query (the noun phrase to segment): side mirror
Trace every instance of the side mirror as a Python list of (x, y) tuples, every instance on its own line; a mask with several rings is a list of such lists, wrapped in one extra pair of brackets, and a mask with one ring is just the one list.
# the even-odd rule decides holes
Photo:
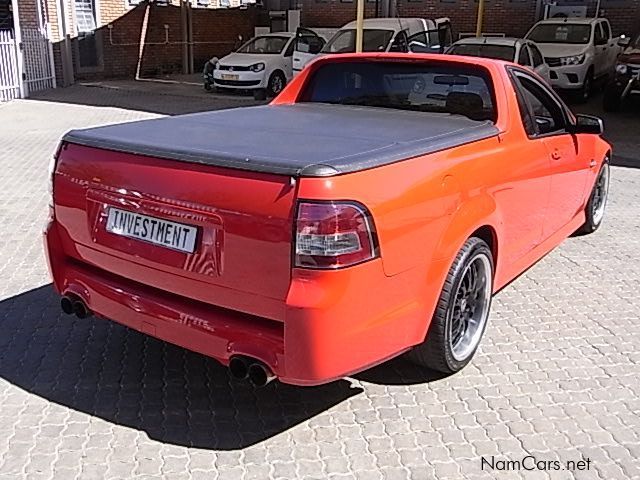
[(606, 38), (596, 38), (594, 42), (595, 45), (598, 46), (604, 45), (608, 43)]
[(570, 133), (575, 134), (591, 134), (602, 135), (604, 131), (604, 124), (601, 118), (595, 116), (578, 114), (576, 116), (576, 120), (575, 124), (569, 126)]

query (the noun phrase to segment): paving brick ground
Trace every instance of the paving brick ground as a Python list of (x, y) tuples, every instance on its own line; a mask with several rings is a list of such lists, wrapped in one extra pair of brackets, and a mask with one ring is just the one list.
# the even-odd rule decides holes
[[(613, 168), (611, 201), (605, 226), (593, 236), (572, 238), (497, 295), (482, 349), (466, 370), (450, 378), (431, 377), (399, 359), (357, 376), (321, 387), (301, 389), (275, 383), (258, 391), (230, 381), (225, 369), (203, 357), (163, 343), (104, 320), (80, 320), (59, 314), (58, 300), (51, 290), (42, 252), (40, 232), (46, 215), (47, 163), (59, 137), (66, 129), (149, 117), (153, 114), (138, 111), (169, 113), (233, 106), (238, 99), (197, 99), (109, 89), (76, 87), (45, 95), (46, 101), (18, 101), (0, 106), (0, 474), (0, 479), (239, 479), (292, 478), (379, 479), (486, 478), (621, 479), (640, 478), (640, 254), (640, 168)], [(527, 454), (546, 461), (591, 460), (587, 471), (483, 471), (481, 459), (522, 460)], [(639, 117), (635, 115), (617, 135), (638, 148)]]

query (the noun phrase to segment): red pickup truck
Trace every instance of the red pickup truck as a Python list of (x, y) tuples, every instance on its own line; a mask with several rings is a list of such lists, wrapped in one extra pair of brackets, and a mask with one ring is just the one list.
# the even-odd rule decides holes
[(44, 234), (50, 269), (64, 312), (84, 318), (92, 313), (213, 358), (230, 367), (231, 374), (260, 386), (275, 378), (290, 384), (309, 385), (324, 383), (370, 367), (405, 352), (419, 365), (449, 373), (459, 370), (473, 357), (487, 324), (492, 295), (575, 231), (594, 232), (602, 223), (608, 190), (610, 146), (601, 138), (602, 124), (596, 117), (575, 116), (536, 74), (509, 63), (477, 58), (390, 54), (323, 57), (309, 65), (271, 105), (142, 121), (69, 132), (62, 141), (53, 163), (50, 220)]

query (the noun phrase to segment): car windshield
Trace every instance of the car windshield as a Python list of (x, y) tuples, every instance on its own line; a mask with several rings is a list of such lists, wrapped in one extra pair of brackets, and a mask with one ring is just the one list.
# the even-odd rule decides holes
[(289, 37), (279, 36), (260, 36), (249, 41), (237, 50), (238, 53), (253, 54), (278, 54), (282, 52), (289, 40)]
[(556, 24), (539, 24), (528, 34), (527, 38), (538, 43), (551, 43), (574, 44), (585, 44), (589, 43), (591, 36), (591, 25), (578, 24), (558, 23)]
[(439, 62), (424, 63), (389, 61), (349, 61), (351, 62), (328, 63), (317, 68), (301, 95), (299, 102), (310, 102), (360, 106), (458, 115), (462, 115), (474, 120), (483, 121), (489, 120), (495, 122), (496, 118), (490, 76), (483, 68), (471, 65), (461, 65)]
[(515, 47), (506, 45), (476, 44), (454, 44), (447, 53), (456, 55), (460, 55), (480, 57), (509, 61), (514, 61), (515, 55)]
[[(322, 51), (324, 53), (351, 53), (355, 52), (356, 36), (356, 32), (353, 28), (346, 30), (340, 30), (325, 46)], [(394, 34), (393, 30), (385, 30), (365, 29), (363, 35), (363, 51), (368, 52), (382, 52), (386, 50)]]

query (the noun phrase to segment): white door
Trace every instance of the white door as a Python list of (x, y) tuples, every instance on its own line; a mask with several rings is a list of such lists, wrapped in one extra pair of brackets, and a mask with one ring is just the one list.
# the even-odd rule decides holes
[(296, 32), (295, 48), (293, 55), (293, 73), (294, 77), (298, 73), (311, 61), (320, 53), (325, 44), (325, 40), (313, 31), (306, 28), (298, 28)]
[(538, 47), (532, 43), (528, 44), (530, 50), (533, 67), (534, 71), (539, 75), (550, 85), (550, 68), (545, 61), (543, 56)]
[(595, 77), (599, 77), (607, 72), (608, 54), (607, 52), (608, 48), (608, 39), (604, 36), (604, 32), (602, 28), (602, 22), (595, 25), (594, 38), (594, 47), (595, 51), (594, 66), (594, 73)]
[(603, 35), (607, 41), (606, 50), (606, 64), (603, 68), (603, 74), (613, 74), (619, 53), (618, 43), (618, 39), (612, 37), (610, 25), (608, 21), (602, 21)]

